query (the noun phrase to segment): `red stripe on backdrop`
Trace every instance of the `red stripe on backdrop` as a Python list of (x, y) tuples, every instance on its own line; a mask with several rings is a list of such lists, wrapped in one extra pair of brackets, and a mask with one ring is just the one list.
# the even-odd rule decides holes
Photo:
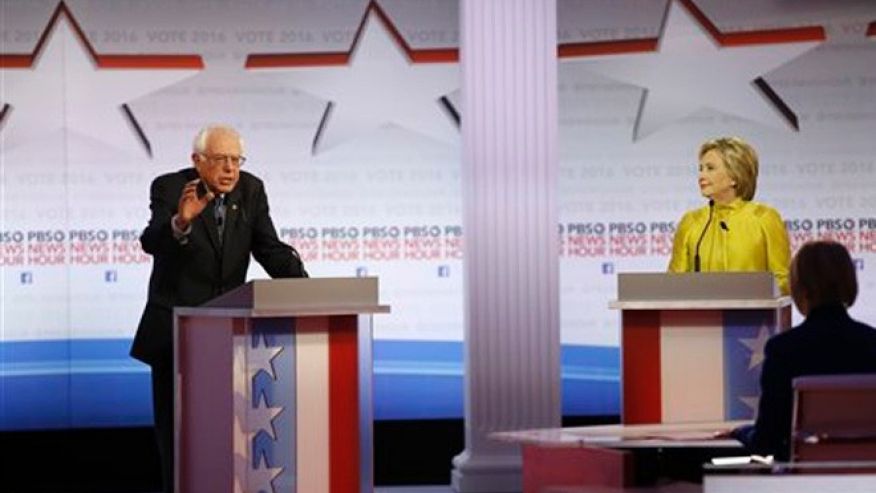
[(720, 43), (723, 47), (746, 46), (800, 42), (826, 41), (826, 34), (824, 28), (817, 26), (811, 26), (809, 27), (791, 28), (775, 30), (767, 30), (733, 33), (722, 33), (718, 39)]
[(662, 418), (660, 355), (660, 312), (656, 310), (628, 310), (623, 312), (621, 345), (622, 349), (622, 378), (623, 398), (622, 423), (627, 424), (659, 423)]
[(138, 55), (124, 55), (117, 54), (113, 55), (100, 55), (96, 57), (97, 64), (102, 68), (135, 69), (204, 69), (204, 64), (200, 56), (194, 55), (174, 55), (170, 54)]
[(56, 7), (47, 25), (41, 34), (31, 54), (0, 54), (0, 68), (8, 69), (13, 68), (30, 68), (43, 50), (53, 28), (60, 20), (62, 16), (65, 16), (74, 32), (97, 65), (102, 68), (143, 69), (204, 69), (204, 63), (199, 55), (158, 54), (146, 55), (118, 54), (98, 54), (85, 32), (79, 24), (63, 0)]
[(378, 19), (384, 26), (397, 45), (404, 51), (410, 61), (414, 63), (454, 63), (459, 61), (459, 50), (455, 48), (443, 48), (413, 49), (407, 42), (390, 18), (376, 1), (371, 0), (368, 4), (356, 30), (349, 50), (340, 52), (316, 53), (261, 53), (248, 55), (245, 65), (247, 69), (290, 67), (333, 66), (349, 64), (352, 53), (360, 41), (368, 16), (373, 12)]
[(329, 359), (330, 455), (330, 493), (355, 493), (359, 492), (360, 472), (358, 358), (357, 316), (352, 315), (331, 317), (329, 323)]
[(651, 52), (656, 51), (658, 42), (657, 38), (648, 38), (644, 39), (636, 39), (589, 42), (559, 44), (558, 49), (558, 54), (559, 58), (610, 55), (629, 53)]
[(781, 43), (812, 41), (826, 41), (826, 31), (820, 26), (812, 26), (792, 28), (784, 28), (768, 30), (759, 30), (744, 32), (723, 33), (718, 28), (692, 0), (679, 0), (698, 21), (722, 47), (755, 45)]
[(246, 69), (257, 68), (289, 67), (308, 66), (328, 66), (343, 65), (348, 63), (349, 57), (348, 53), (302, 53), (300, 54), (254, 54), (248, 55), (245, 65)]

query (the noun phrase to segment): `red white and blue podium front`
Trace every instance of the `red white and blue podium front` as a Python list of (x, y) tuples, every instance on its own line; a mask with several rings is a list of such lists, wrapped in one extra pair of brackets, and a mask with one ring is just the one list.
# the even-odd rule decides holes
[(198, 308), (175, 309), (176, 430), (176, 492), (244, 493), (254, 492), (359, 493), (373, 491), (371, 314), (389, 312), (388, 307), (377, 304), (377, 278), (354, 278), (346, 279), (293, 279), (253, 281)]
[(622, 422), (626, 424), (685, 423), (753, 419), (759, 396), (759, 381), (764, 345), (771, 335), (790, 326), (790, 297), (777, 296), (773, 276), (768, 273), (699, 273), (693, 274), (632, 273), (618, 275), (618, 300), (611, 303), (609, 307), (622, 310), (621, 337), (622, 375)]

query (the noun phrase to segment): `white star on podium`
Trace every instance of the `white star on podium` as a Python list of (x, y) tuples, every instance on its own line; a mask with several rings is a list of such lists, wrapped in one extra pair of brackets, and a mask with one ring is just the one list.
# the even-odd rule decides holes
[[(276, 433), (273, 426), (273, 419), (282, 412), (283, 408), (271, 408), (263, 407), (256, 409), (251, 408), (245, 395), (236, 393), (234, 397), (236, 410), (246, 405), (246, 417), (247, 423), (241, 423), (242, 416), (238, 412), (233, 423), (233, 431), (235, 438), (233, 442), (233, 448), (235, 468), (235, 479), (234, 492), (245, 493), (260, 491), (274, 491), (271, 481), (283, 472), (284, 468), (269, 468), (263, 459), (259, 461), (260, 468), (256, 469), (252, 467), (252, 458), (250, 452), (254, 450), (254, 439), (258, 432), (263, 430), (276, 440)], [(245, 475), (246, 479), (241, 478), (241, 474)]]
[(754, 416), (756, 419), (759, 402), (759, 396), (740, 396), (739, 398), (747, 407), (751, 409)]
[(234, 489), (235, 493), (243, 493), (262, 492), (274, 493), (275, 491), (272, 481), (283, 472), (284, 468), (273, 468), (265, 467), (253, 468), (248, 460), (245, 456), (235, 453), (234, 457), (235, 467), (235, 471), (245, 471), (245, 479), (238, 474), (235, 474), (234, 481)]
[[(95, 56), (63, 4), (60, 4), (46, 30), (44, 42), (38, 44), (31, 65), (2, 68), (2, 102), (8, 105), (3, 113), (0, 134), (4, 151), (34, 140), (39, 142), (50, 132), (65, 129), (141, 155), (145, 146), (148, 153), (148, 141), (138, 133), (143, 129), (136, 128), (132, 118), (124, 104), (195, 75), (200, 70), (195, 68), (101, 68)], [(135, 60), (138, 56), (125, 57)]]
[(256, 492), (263, 491), (269, 493), (274, 493), (275, 490), (272, 483), (275, 478), (281, 474), (284, 468), (271, 468), (264, 467), (256, 469), (250, 469), (247, 473), (247, 492)]
[(769, 329), (763, 324), (759, 329), (757, 337), (753, 338), (743, 338), (739, 339), (739, 342), (747, 347), (751, 350), (751, 355), (748, 368), (750, 370), (761, 364), (764, 359), (764, 352), (765, 346), (770, 337)]
[(796, 128), (796, 118), (763, 81), (762, 76), (814, 48), (819, 42), (813, 41), (763, 44), (755, 46), (722, 47), (678, 0), (670, 0), (656, 53), (633, 53), (564, 61), (586, 63), (585, 68), (615, 80), (644, 88), (634, 132), (634, 140), (638, 140), (677, 120), (690, 115), (703, 108), (708, 108), (778, 128)]
[(460, 87), (458, 63), (411, 63), (407, 54), (391, 36), (390, 27), (376, 11), (376, 7), (369, 7), (361, 30), (354, 41), (348, 66), (287, 67), (266, 69), (288, 71), (287, 83), (307, 93), (330, 102), (314, 137), (313, 153), (324, 150), (365, 135), (387, 124), (392, 124), (447, 143), (457, 143), (459, 139), (458, 128), (453, 117), (443, 105), (440, 99)]
[(273, 380), (277, 379), (273, 364), (273, 360), (284, 348), (280, 346), (276, 347), (271, 347), (267, 346), (264, 337), (258, 337), (259, 344), (256, 348), (250, 347), (247, 348), (247, 373), (252, 379), (261, 370), (265, 371), (270, 375)]
[(260, 431), (265, 431), (273, 440), (277, 441), (276, 432), (272, 421), (285, 409), (282, 407), (263, 407), (251, 408), (247, 410), (247, 428), (249, 433), (253, 436)]

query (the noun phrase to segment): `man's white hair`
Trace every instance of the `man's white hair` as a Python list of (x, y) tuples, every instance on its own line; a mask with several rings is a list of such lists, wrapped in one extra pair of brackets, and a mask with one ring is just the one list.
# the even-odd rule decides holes
[(234, 136), (238, 141), (243, 152), (244, 146), (244, 142), (238, 131), (229, 125), (223, 124), (214, 124), (203, 127), (196, 136), (193, 142), (193, 152), (197, 154), (202, 154), (206, 152), (208, 142), (211, 135), (215, 133), (224, 133)]

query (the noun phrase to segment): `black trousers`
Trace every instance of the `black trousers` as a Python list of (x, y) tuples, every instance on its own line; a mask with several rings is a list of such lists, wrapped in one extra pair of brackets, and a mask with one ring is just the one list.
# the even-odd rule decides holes
[(154, 423), (162, 473), (163, 489), (164, 493), (173, 493), (174, 481), (174, 408), (173, 397), (174, 393), (173, 384), (173, 366), (172, 363), (152, 364), (151, 369)]

